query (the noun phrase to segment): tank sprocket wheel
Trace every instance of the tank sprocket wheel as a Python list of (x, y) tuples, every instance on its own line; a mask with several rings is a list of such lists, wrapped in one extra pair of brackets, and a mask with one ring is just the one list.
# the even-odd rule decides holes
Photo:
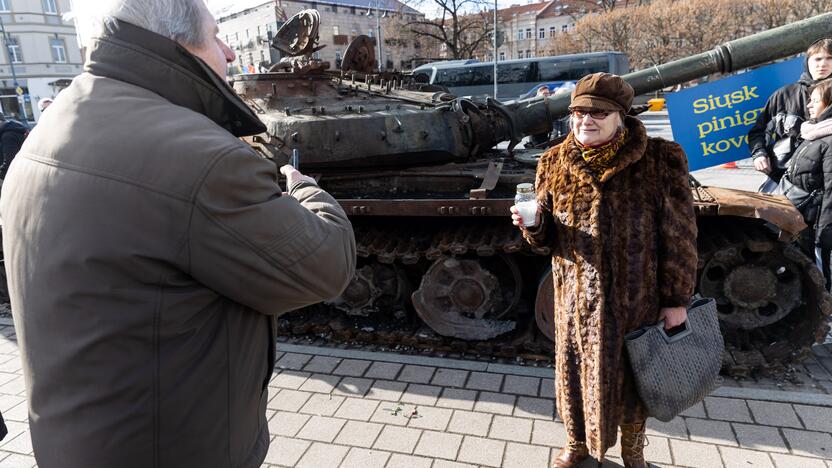
[(419, 289), (412, 294), (414, 308), (421, 319), (439, 335), (467, 340), (487, 340), (508, 332), (516, 327), (516, 321), (497, 320), (506, 315), (515, 308), (520, 298), (519, 292), (522, 287), (519, 271), (511, 258), (507, 256), (499, 255), (492, 258), (501, 260), (509, 271), (513, 285), (502, 284), (496, 273), (485, 268), (480, 260), (444, 256), (434, 261), (424, 275)]
[(759, 225), (735, 225), (730, 228), (724, 225), (703, 234), (704, 239), (700, 244), (700, 266), (698, 291), (702, 296), (715, 298), (726, 347), (722, 371), (732, 376), (743, 377), (758, 369), (773, 368), (798, 361), (808, 355), (813, 344), (824, 338), (829, 329), (827, 318), (832, 310), (832, 299), (824, 286), (824, 279), (814, 262), (793, 245), (776, 241)]
[(342, 294), (329, 304), (351, 316), (366, 316), (381, 310), (387, 311), (391, 309), (402, 308), (404, 298), (410, 295), (411, 288), (405, 274), (396, 265), (386, 264), (371, 261), (357, 269), (354, 276)]

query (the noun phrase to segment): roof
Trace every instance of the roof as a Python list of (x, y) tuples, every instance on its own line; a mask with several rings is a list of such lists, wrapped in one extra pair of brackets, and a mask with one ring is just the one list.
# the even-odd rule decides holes
[[(499, 17), (508, 18), (525, 14), (536, 15), (546, 7), (551, 2), (540, 2), (538, 3), (534, 3), (522, 5), (513, 5), (507, 8), (503, 8), (498, 10)], [(552, 0), (553, 3), (556, 0)]]
[[(400, 12), (408, 14), (422, 15), (422, 13), (396, 0), (322, 0), (302, 2), (299, 0), (282, 0), (287, 3), (309, 3), (321, 5), (331, 5), (347, 7), (367, 8), (371, 8), (375, 9), (377, 4), (379, 9), (394, 12)], [(213, 10), (214, 15), (221, 21), (229, 16), (236, 15), (245, 11), (266, 5), (273, 5), (276, 0), (237, 0), (232, 3), (220, 7)]]

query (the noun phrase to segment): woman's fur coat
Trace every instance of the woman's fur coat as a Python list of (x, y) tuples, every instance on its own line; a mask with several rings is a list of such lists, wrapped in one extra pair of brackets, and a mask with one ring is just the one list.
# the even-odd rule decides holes
[(686, 155), (678, 144), (647, 136), (645, 128), (638, 119), (626, 117), (629, 139), (619, 151), (615, 165), (598, 177), (592, 174), (577, 148), (572, 134), (560, 145), (552, 148), (541, 157), (537, 170), (536, 191), (543, 210), (542, 224), (524, 234), (530, 244), (551, 247), (553, 254), (554, 299), (556, 330), (556, 400), (558, 411), (572, 440), (585, 440), (592, 455), (600, 460), (607, 449), (615, 444), (618, 424), (646, 420), (645, 411), (636, 391), (624, 348), (624, 335), (642, 326), (656, 324), (661, 307), (687, 306), (694, 289), (697, 260), (696, 240), (697, 229), (692, 196), (689, 186)]

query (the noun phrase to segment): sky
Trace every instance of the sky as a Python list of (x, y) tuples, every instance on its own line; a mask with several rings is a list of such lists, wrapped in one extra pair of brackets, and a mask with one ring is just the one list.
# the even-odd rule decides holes
[[(215, 16), (219, 16), (225, 11), (232, 9), (243, 9), (264, 3), (269, 0), (206, 0), (206, 2)], [(524, 4), (530, 2), (527, 0), (498, 0), (498, 8), (504, 8), (516, 4)], [(428, 14), (430, 9), (430, 0), (426, 0), (423, 7), (411, 5), (415, 8)]]

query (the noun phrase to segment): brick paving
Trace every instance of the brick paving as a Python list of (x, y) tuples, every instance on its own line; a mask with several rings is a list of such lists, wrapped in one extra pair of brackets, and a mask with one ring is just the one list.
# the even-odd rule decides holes
[[(275, 373), (269, 384), (268, 418), (272, 441), (263, 468), (477, 468), (547, 468), (565, 441), (565, 429), (554, 413), (552, 370), (466, 361), (295, 346), (280, 343)], [(709, 467), (832, 468), (832, 397), (825, 386), (810, 384), (801, 392), (784, 391), (782, 386), (750, 381), (730, 382), (671, 422), (649, 421), (646, 457), (653, 467)], [(27, 420), (27, 404), (14, 331), (7, 319), (0, 327), (0, 407), (11, 433), (0, 444), (0, 468), (30, 468), (35, 466)], [(832, 352), (822, 345), (804, 366), (813, 371), (812, 382), (832, 381)], [(621, 466), (618, 446), (608, 451), (607, 467)]]

